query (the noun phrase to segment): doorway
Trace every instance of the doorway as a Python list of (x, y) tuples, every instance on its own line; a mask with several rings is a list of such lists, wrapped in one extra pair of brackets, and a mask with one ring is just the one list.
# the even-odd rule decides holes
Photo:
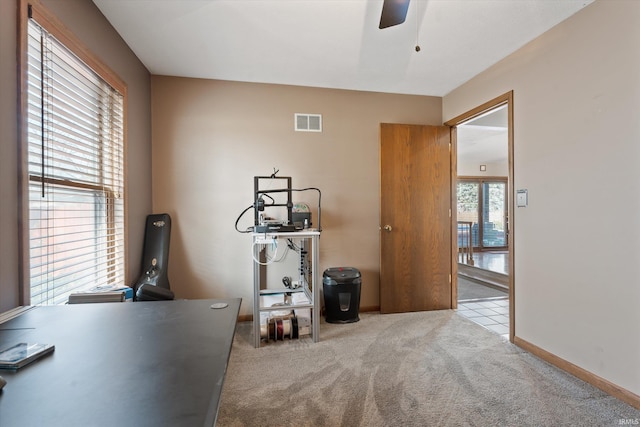
[(512, 93), (510, 92), (445, 123), (453, 128), (452, 153), (455, 157), (455, 193), (453, 210), (456, 214), (457, 232), (453, 238), (457, 251), (453, 284), (456, 305), (459, 313), (512, 341), (515, 334), (513, 290), (514, 283), (513, 270), (513, 235), (512, 231), (513, 193), (513, 148)]

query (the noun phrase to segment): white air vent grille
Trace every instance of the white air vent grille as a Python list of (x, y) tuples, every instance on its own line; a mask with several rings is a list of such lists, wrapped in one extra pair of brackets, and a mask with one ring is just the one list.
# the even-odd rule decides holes
[(322, 115), (318, 114), (308, 114), (294, 113), (294, 121), (295, 131), (316, 132), (322, 132)]

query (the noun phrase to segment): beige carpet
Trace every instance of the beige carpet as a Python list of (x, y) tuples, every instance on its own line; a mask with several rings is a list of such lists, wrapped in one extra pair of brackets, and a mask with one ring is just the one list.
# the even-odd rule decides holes
[(252, 347), (251, 323), (239, 323), (224, 386), (217, 426), (598, 426), (619, 425), (619, 420), (640, 419), (640, 411), (545, 363), (503, 340), (498, 336), (449, 310), (444, 311), (383, 315), (372, 313), (360, 313), (361, 322), (349, 324), (321, 324), (320, 342), (313, 344), (309, 338), (269, 344), (259, 349)]

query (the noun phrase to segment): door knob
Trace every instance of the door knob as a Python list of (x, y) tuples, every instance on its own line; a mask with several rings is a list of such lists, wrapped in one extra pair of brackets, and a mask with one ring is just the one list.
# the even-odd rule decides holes
[(390, 225), (386, 225), (383, 227), (387, 232), (391, 232), (392, 231), (392, 227)]

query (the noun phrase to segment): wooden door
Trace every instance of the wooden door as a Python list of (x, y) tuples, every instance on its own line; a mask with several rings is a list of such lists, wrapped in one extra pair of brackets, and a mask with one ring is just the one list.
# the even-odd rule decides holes
[(380, 240), (381, 244), (380, 285), (380, 311), (385, 313), (447, 309), (452, 307), (452, 295), (451, 276), (452, 271), (451, 236), (451, 181), (450, 128), (445, 126), (433, 126), (390, 124), (381, 124), (381, 179)]

